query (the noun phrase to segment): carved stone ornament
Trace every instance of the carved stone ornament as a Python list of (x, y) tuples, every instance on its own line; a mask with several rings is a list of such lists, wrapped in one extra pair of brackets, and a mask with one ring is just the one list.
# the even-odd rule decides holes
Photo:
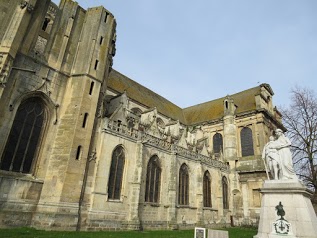
[(274, 222), (273, 223), (273, 233), (283, 235), (287, 235), (291, 233), (291, 224), (284, 218), (285, 214), (285, 212), (283, 208), (283, 206), (281, 202), (279, 202), (279, 203), (275, 208), (277, 211), (277, 215), (280, 216), (280, 219), (279, 219)]
[(12, 65), (13, 63), (12, 59), (9, 57), (8, 56), (6, 57), (2, 54), (0, 54), (0, 86), (5, 87), (6, 82), (7, 84), (7, 79)]
[(34, 6), (30, 4), (28, 4), (27, 9), (28, 12), (32, 12), (34, 10)]
[(96, 161), (97, 157), (96, 155), (97, 155), (96, 149), (93, 150), (95, 151), (92, 151), (89, 155), (89, 162), (92, 161)]
[(142, 113), (141, 115), (140, 124), (146, 128), (150, 128), (155, 121), (157, 115), (157, 111), (155, 107), (154, 109), (151, 109)]
[(33, 5), (28, 2), (30, 1), (25, 0), (20, 3), (20, 8), (23, 9), (26, 7), (28, 12), (30, 12), (34, 10), (34, 6)]
[(138, 120), (136, 116), (131, 113), (128, 113), (127, 117), (126, 115), (126, 119), (128, 128), (132, 128), (135, 127), (136, 124)]
[(188, 146), (194, 147), (196, 144), (196, 137), (194, 133), (188, 132), (187, 133), (186, 141)]
[(168, 123), (167, 122), (165, 129), (164, 134), (167, 135), (171, 137), (171, 141), (175, 142), (180, 139), (184, 130), (180, 124), (179, 121), (172, 121)]
[(20, 8), (23, 9), (28, 5), (28, 2), (26, 1), (22, 1), (20, 4)]

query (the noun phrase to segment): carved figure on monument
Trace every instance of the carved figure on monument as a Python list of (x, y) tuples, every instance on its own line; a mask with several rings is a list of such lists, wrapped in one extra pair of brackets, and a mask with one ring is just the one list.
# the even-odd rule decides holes
[(283, 204), (282, 206), (281, 200), (278, 205), (274, 208), (277, 210), (277, 215), (280, 216), (280, 219), (279, 219), (274, 222), (273, 223), (273, 234), (280, 234), (287, 235), (291, 233), (291, 225), (285, 218), (284, 220), (285, 212), (283, 208)]
[(280, 158), (280, 169), (282, 173), (280, 177), (282, 178), (280, 179), (298, 179), (295, 173), (293, 166), (292, 155), (290, 149), (291, 143), (289, 139), (284, 135), (282, 130), (277, 128), (276, 133), (277, 138), (276, 140), (277, 144), (277, 148)]
[(280, 216), (282, 217), (280, 219), (284, 220), (285, 212), (283, 208), (283, 206), (281, 202), (279, 202), (279, 203), (275, 208), (277, 211), (277, 215)]
[(275, 179), (279, 179), (280, 169), (280, 159), (279, 154), (276, 148), (275, 142), (275, 138), (272, 136), (270, 136), (270, 140), (265, 146), (262, 153), (262, 158), (266, 164), (267, 166), (267, 172), (270, 172), (274, 180)]
[(291, 143), (289, 139), (284, 135), (282, 129), (278, 129), (275, 131), (276, 137), (275, 139), (272, 135), (270, 138), (270, 141), (265, 145), (262, 154), (262, 159), (264, 159), (267, 165), (266, 170), (272, 175), (273, 179), (297, 179), (293, 166), (292, 159), (292, 155), (290, 149)]

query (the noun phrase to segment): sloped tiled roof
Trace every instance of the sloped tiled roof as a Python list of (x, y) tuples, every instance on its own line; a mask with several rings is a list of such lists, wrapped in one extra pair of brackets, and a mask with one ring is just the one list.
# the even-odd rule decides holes
[(147, 88), (141, 85), (129, 78), (114, 70), (112, 70), (109, 76), (109, 80), (108, 81), (107, 86), (118, 93), (122, 93), (126, 91), (128, 97), (150, 108), (156, 107), (158, 112), (166, 116), (175, 120), (179, 120), (181, 123), (186, 124), (183, 114), (183, 112), (181, 108), (159, 95)]
[[(223, 117), (224, 113), (224, 107), (223, 103), (226, 97), (224, 97), (215, 100), (196, 105), (183, 109), (184, 115), (187, 123), (190, 125), (221, 118)], [(255, 110), (256, 108), (255, 96), (259, 94), (261, 90), (260, 86), (253, 88), (231, 95), (229, 96), (233, 99), (234, 103), (237, 107), (236, 114), (249, 111)]]
[[(224, 110), (223, 102), (226, 97), (221, 98), (207, 102), (182, 109), (166, 99), (134, 81), (118, 72), (119, 71), (112, 70), (109, 76), (108, 87), (119, 93), (126, 91), (128, 97), (150, 108), (156, 107), (158, 112), (175, 120), (178, 120), (182, 123), (188, 125), (192, 125), (207, 121), (223, 118)], [(255, 87), (229, 96), (234, 100), (234, 103), (237, 107), (236, 114), (255, 110), (256, 108), (255, 96), (260, 94), (262, 85)], [(273, 94), (272, 90), (268, 84), (263, 85)]]

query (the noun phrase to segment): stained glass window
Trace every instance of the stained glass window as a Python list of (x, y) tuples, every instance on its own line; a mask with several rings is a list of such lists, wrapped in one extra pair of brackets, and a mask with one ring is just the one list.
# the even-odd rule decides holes
[(228, 182), (226, 177), (223, 177), (222, 180), (222, 187), (223, 203), (223, 209), (229, 209), (228, 191)]
[(220, 133), (216, 133), (213, 137), (213, 149), (214, 153), (220, 153), (222, 151), (223, 145), (223, 139), (221, 134)]
[(113, 152), (112, 154), (112, 158), (110, 172), (108, 184), (108, 198), (111, 199), (120, 199), (122, 183), (125, 159), (125, 155), (124, 150), (122, 146), (118, 146)]
[(152, 156), (150, 160), (149, 161), (147, 168), (146, 186), (145, 197), (145, 201), (148, 202), (159, 203), (160, 189), (161, 173), (161, 169), (159, 164), (159, 160), (157, 156)]
[(245, 127), (241, 130), (240, 134), (241, 140), (241, 148), (243, 158), (245, 156), (255, 155), (254, 154), (253, 143), (252, 130), (250, 128), (246, 127)]
[(211, 198), (211, 177), (209, 172), (207, 170), (204, 174), (203, 181), (203, 199), (204, 207), (212, 207)]
[(179, 188), (178, 201), (179, 205), (189, 205), (189, 177), (188, 168), (186, 164), (184, 164), (180, 167), (179, 174)]
[(21, 103), (16, 113), (10, 133), (8, 138), (3, 156), (1, 162), (1, 170), (11, 171), (25, 173), (30, 173), (32, 168), (39, 145), (42, 131), (44, 126), (45, 116), (44, 104), (40, 98), (30, 98), (25, 101)]

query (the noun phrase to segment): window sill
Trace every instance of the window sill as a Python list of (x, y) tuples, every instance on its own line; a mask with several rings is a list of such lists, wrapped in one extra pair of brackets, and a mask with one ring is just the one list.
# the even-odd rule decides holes
[(144, 204), (145, 206), (148, 205), (154, 207), (160, 207), (160, 204), (158, 203), (149, 202), (145, 202)]
[(215, 209), (211, 207), (203, 207), (203, 210), (218, 211), (218, 209)]
[(197, 207), (193, 207), (189, 205), (177, 205), (176, 208), (180, 208), (193, 209), (197, 209)]
[(11, 179), (14, 179), (24, 181), (29, 181), (41, 183), (45, 183), (43, 182), (45, 181), (38, 179), (31, 174), (15, 172), (10, 171), (0, 170), (0, 177)]
[(123, 203), (123, 201), (119, 199), (108, 199), (107, 202), (118, 203)]

